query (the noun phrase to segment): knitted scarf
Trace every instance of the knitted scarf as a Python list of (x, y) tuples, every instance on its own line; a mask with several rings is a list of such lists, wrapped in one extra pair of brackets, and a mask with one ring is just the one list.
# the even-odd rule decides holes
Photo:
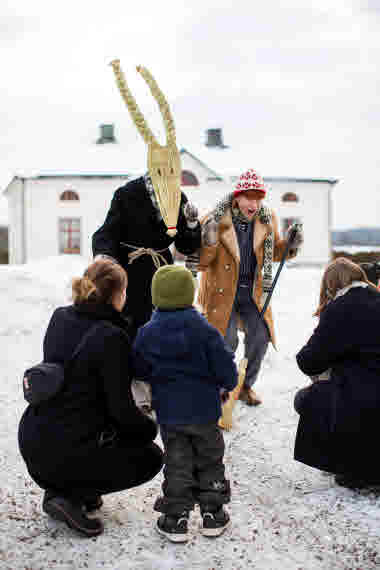
[[(263, 296), (262, 301), (263, 303), (270, 290), (272, 285), (272, 266), (273, 256), (274, 238), (272, 230), (271, 233), (265, 238), (264, 243), (263, 272), (263, 278), (262, 282), (263, 290)], [(229, 208), (230, 209), (233, 217), (241, 220), (247, 222), (247, 220), (240, 211), (239, 209), (231, 207), (234, 197), (233, 193), (229, 193), (219, 201), (214, 209), (212, 214), (217, 222), (219, 222)], [(259, 219), (261, 223), (267, 224), (267, 225), (271, 223), (271, 213), (269, 207), (262, 205), (255, 214), (255, 218)]]

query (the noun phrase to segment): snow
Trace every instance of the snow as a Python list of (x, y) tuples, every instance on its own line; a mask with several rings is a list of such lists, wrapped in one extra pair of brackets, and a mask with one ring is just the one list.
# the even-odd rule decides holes
[(70, 278), (81, 274), (88, 262), (85, 258), (67, 255), (23, 266), (0, 266), (0, 287), (2, 299), (0, 310), (0, 329), (2, 356), (0, 398), (0, 564), (1, 570), (80, 569), (133, 570), (236, 569), (256, 568), (268, 570), (373, 569), (380, 566), (379, 540), (380, 526), (379, 495), (373, 490), (355, 492), (336, 486), (332, 477), (294, 461), (292, 455), (298, 416), (293, 409), (293, 398), (297, 389), (309, 383), (296, 367), (295, 355), (317, 324), (312, 316), (318, 297), (321, 269), (286, 266), (279, 280), (273, 301), (279, 350), (269, 349), (256, 387), (264, 403), (255, 409), (236, 402), (233, 431), (225, 434), (226, 447), (225, 461), (232, 488), (232, 501), (228, 507), (233, 525), (223, 536), (213, 540), (201, 536), (198, 531), (199, 515), (197, 510), (191, 515), (189, 543), (185, 545), (173, 545), (158, 535), (153, 527), (157, 515), (151, 508), (163, 482), (161, 474), (152, 481), (135, 489), (106, 496), (104, 507), (98, 515), (104, 519), (105, 533), (90, 540), (79, 537), (63, 524), (49, 519), (41, 510), (41, 491), (29, 477), (17, 448), (17, 426), (25, 404), (22, 394), (21, 379), (24, 368), (40, 359), (42, 341), (47, 323), (54, 308), (68, 302)]

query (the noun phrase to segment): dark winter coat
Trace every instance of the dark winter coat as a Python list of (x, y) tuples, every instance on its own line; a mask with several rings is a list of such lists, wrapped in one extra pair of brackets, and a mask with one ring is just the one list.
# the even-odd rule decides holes
[(307, 389), (301, 403), (300, 416), (295, 445), (295, 459), (314, 467), (335, 473), (346, 473), (380, 481), (380, 462), (377, 451), (378, 444), (377, 437), (380, 425), (380, 343), (378, 334), (380, 318), (380, 294), (373, 289), (356, 287), (351, 289), (343, 295), (330, 302), (320, 316), (320, 321), (309, 341), (297, 355), (297, 361), (301, 370), (309, 376), (321, 373), (331, 367), (330, 380), (316, 382)]
[(21, 420), (19, 431), (20, 450), (30, 471), (44, 478), (44, 473), (56, 471), (58, 478), (61, 470), (75, 469), (75, 457), (84, 457), (95, 449), (100, 433), (111, 424), (115, 426), (128, 446), (138, 448), (151, 443), (157, 432), (155, 424), (136, 407), (131, 392), (132, 367), (130, 342), (125, 327), (125, 321), (117, 311), (110, 306), (96, 306), (89, 303), (79, 306), (59, 307), (53, 314), (46, 332), (43, 349), (44, 361), (67, 364), (84, 334), (97, 322), (104, 321), (94, 334), (90, 334), (83, 347), (67, 369), (64, 390), (54, 398), (36, 407), (28, 406)]
[(151, 280), (156, 269), (150, 255), (143, 255), (128, 265), (128, 254), (134, 251), (125, 244), (141, 247), (150, 248), (160, 252), (168, 263), (173, 263), (172, 255), (168, 248), (173, 243), (179, 252), (187, 255), (195, 252), (201, 246), (201, 233), (199, 224), (193, 229), (189, 229), (183, 212), (183, 208), (187, 201), (187, 197), (182, 193), (176, 236), (173, 238), (168, 235), (164, 221), (158, 219), (158, 212), (154, 207), (145, 185), (144, 179), (141, 177), (116, 190), (104, 223), (94, 234), (92, 240), (93, 255), (106, 254), (116, 259), (128, 273), (128, 302), (124, 314), (131, 317), (136, 328), (148, 321), (152, 313), (151, 288)]
[(220, 387), (229, 391), (236, 387), (237, 375), (233, 352), (225, 345), (222, 335), (194, 308), (168, 311), (156, 310), (153, 314), (151, 321), (139, 329), (134, 345), (137, 361), (135, 367), (139, 376), (146, 376), (146, 380), (151, 383), (153, 403), (160, 424), (174, 425), (183, 424), (199, 424), (217, 421), (221, 415)]

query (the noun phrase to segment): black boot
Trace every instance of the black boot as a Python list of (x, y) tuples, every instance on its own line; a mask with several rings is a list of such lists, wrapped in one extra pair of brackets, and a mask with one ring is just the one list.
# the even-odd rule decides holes
[(337, 485), (345, 487), (351, 489), (362, 489), (366, 487), (370, 486), (370, 484), (367, 480), (361, 479), (356, 476), (351, 475), (347, 474), (337, 474), (334, 478)]
[(222, 534), (230, 524), (230, 518), (227, 512), (221, 506), (217, 511), (212, 511), (201, 507), (201, 513), (203, 521), (202, 520), (201, 532), (204, 536), (211, 537), (216, 537)]
[(63, 497), (57, 496), (53, 496), (50, 492), (45, 494), (42, 506), (44, 512), (53, 518), (64, 522), (71, 528), (87, 537), (91, 537), (99, 535), (103, 532), (104, 528), (102, 522), (98, 519), (91, 519), (86, 516), (85, 509), (82, 504), (75, 503)]
[(165, 514), (160, 516), (156, 524), (156, 529), (159, 533), (167, 538), (173, 542), (186, 542), (188, 539), (188, 513), (184, 512), (182, 515), (178, 516)]
[(84, 505), (87, 512), (91, 512), (100, 509), (103, 505), (104, 504), (101, 496), (97, 495), (92, 498), (88, 498), (84, 500)]

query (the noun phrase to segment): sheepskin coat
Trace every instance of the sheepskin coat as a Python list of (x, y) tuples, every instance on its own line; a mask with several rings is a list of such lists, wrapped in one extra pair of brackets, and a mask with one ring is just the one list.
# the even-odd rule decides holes
[[(202, 312), (210, 323), (218, 329), (224, 337), (228, 325), (237, 289), (240, 263), (240, 254), (237, 236), (233, 225), (231, 209), (229, 208), (220, 220), (218, 227), (218, 244), (213, 246), (202, 246), (200, 253), (199, 271), (202, 272), (198, 297), (198, 303)], [(277, 217), (272, 210), (270, 224), (266, 224), (255, 218), (252, 248), (257, 260), (257, 265), (253, 281), (252, 298), (260, 311), (262, 307), (261, 299), (262, 295), (262, 272), (264, 260), (264, 240), (273, 231), (273, 261), (279, 261), (284, 253), (287, 244), (286, 240), (280, 238)], [(272, 344), (276, 346), (272, 309), (268, 307), (264, 316), (265, 321), (269, 330)], [(289, 251), (288, 258), (294, 257), (298, 251), (294, 249)], [(212, 216), (211, 212), (200, 222), (204, 224)]]

